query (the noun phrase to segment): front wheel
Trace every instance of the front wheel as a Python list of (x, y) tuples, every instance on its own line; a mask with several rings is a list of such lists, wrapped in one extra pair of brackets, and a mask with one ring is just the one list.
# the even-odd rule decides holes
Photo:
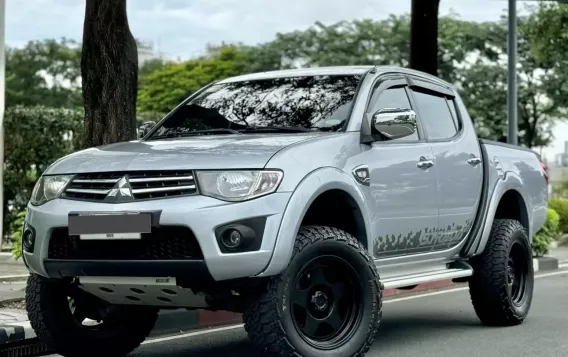
[(125, 356), (139, 346), (150, 333), (157, 318), (158, 309), (133, 306), (116, 306), (108, 304), (89, 294), (83, 292), (72, 285), (30, 274), (26, 290), (26, 306), (31, 325), (39, 338), (53, 351), (65, 357), (118, 357)]
[(534, 281), (534, 273), (532, 261), (532, 251), (528, 236), (524, 228), (518, 221), (509, 219), (500, 219), (494, 221), (485, 250), (480, 256), (474, 258), (471, 262), (475, 273), (469, 281), (471, 298), (476, 313), (482, 323), (492, 326), (509, 326), (521, 324), (528, 314), (532, 301)]
[(285, 271), (278, 276), (271, 279), (263, 293), (246, 310), (244, 314), (245, 328), (254, 344), (263, 351), (278, 356), (292, 356), (317, 357), (329, 354), (344, 356), (363, 356), (369, 349), (374, 339), (382, 315), (382, 291), (374, 261), (355, 238), (344, 232), (335, 228), (319, 226), (305, 226), (299, 231), (290, 264)]

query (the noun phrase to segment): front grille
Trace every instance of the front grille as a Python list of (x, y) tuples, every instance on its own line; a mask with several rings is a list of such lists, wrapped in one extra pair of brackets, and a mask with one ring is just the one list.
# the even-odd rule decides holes
[(57, 228), (52, 233), (49, 243), (48, 258), (53, 259), (94, 260), (150, 260), (203, 259), (203, 255), (195, 236), (189, 228), (176, 226), (163, 226), (161, 227), (153, 227), (151, 233), (143, 234), (141, 240), (80, 240), (78, 236), (68, 236), (68, 228)]
[(133, 172), (114, 172), (77, 174), (66, 188), (62, 196), (65, 198), (99, 201), (114, 202), (106, 198), (107, 196), (124, 176), (130, 184), (133, 199), (138, 200), (171, 197), (196, 194), (197, 190), (193, 172), (191, 171), (137, 171)]

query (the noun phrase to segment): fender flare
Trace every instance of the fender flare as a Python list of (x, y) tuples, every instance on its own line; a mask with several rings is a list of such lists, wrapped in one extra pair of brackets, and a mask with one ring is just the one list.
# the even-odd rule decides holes
[(472, 256), (478, 255), (483, 252), (488, 241), (495, 215), (496, 215), (497, 209), (504, 195), (508, 192), (512, 190), (516, 191), (524, 202), (524, 209), (528, 211), (525, 212), (527, 219), (527, 229), (530, 239), (532, 240), (533, 233), (532, 214), (527, 209), (527, 207), (531, 207), (531, 201), (528, 197), (525, 191), (522, 179), (516, 174), (508, 171), (504, 179), (497, 182), (492, 194), (483, 227), (476, 235), (475, 239), (477, 243), (473, 245), (467, 255)]
[(327, 191), (336, 189), (341, 190), (350, 195), (359, 207), (362, 214), (368, 239), (371, 240), (371, 221), (368, 210), (365, 207), (365, 197), (359, 185), (352, 176), (334, 167), (324, 167), (311, 172), (300, 182), (294, 191), (286, 207), (278, 232), (270, 261), (264, 270), (256, 276), (269, 276), (278, 274), (287, 267), (291, 258), (296, 237), (303, 219), (311, 204), (315, 201), (318, 196)]

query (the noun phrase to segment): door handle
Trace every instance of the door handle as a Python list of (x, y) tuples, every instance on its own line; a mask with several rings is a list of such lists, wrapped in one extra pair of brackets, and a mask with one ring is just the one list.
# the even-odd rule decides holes
[(434, 167), (434, 162), (431, 160), (429, 160), (422, 156), (421, 158), (420, 156), (420, 160), (417, 164), (417, 167), (423, 170), (425, 170), (431, 168), (433, 165)]
[(476, 166), (481, 163), (481, 159), (477, 157), (472, 156), (471, 158), (467, 160), (468, 164), (473, 165), (471, 166)]

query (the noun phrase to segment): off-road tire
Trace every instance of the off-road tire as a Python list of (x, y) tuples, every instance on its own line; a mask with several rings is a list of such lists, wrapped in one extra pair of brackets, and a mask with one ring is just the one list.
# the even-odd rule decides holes
[[(362, 356), (368, 351), (374, 340), (382, 315), (382, 287), (374, 261), (360, 242), (346, 232), (335, 228), (323, 226), (302, 226), (298, 233), (290, 263), (286, 269), (279, 275), (272, 278), (258, 298), (248, 306), (243, 315), (245, 329), (254, 345), (262, 352), (274, 356), (291, 356), (318, 357), (327, 355), (350, 356)], [(292, 322), (291, 309), (287, 304), (295, 276), (306, 262), (312, 257), (331, 253), (330, 251), (339, 253), (357, 270), (362, 288), (364, 299), (361, 305), (362, 316), (357, 329), (348, 342), (332, 350), (324, 350), (316, 348), (305, 342)]]
[[(511, 326), (521, 324), (529, 312), (532, 301), (534, 282), (534, 273), (532, 261), (532, 252), (530, 242), (525, 229), (519, 221), (508, 219), (497, 219), (493, 223), (488, 242), (482, 254), (471, 260), (474, 273), (469, 282), (471, 300), (476, 313), (483, 324), (491, 326)], [(513, 301), (511, 290), (508, 287), (508, 263), (511, 250), (514, 245), (518, 248), (523, 248), (525, 256), (520, 260), (526, 264), (525, 273), (524, 289), (517, 302)]]
[(120, 325), (109, 329), (88, 329), (76, 322), (72, 315), (64, 288), (61, 283), (32, 273), (28, 279), (26, 290), (26, 306), (30, 322), (39, 339), (45, 343), (49, 349), (65, 357), (123, 357), (139, 346), (145, 339), (153, 328), (158, 315), (156, 309), (140, 307), (124, 307), (129, 310), (125, 317), (121, 319)]

